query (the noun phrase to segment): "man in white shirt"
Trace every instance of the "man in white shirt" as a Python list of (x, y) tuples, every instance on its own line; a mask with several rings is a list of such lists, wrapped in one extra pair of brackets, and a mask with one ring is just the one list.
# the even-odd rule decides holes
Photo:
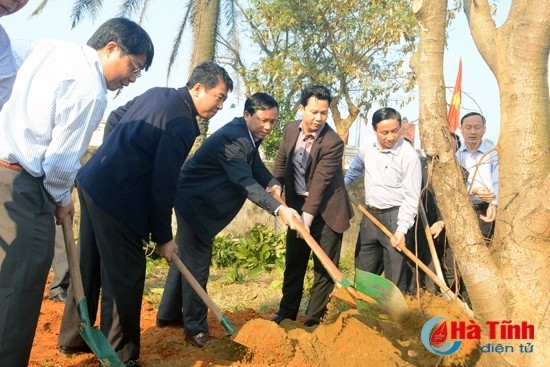
[(408, 280), (410, 273), (405, 256), (396, 249), (398, 244), (405, 244), (405, 235), (414, 223), (421, 190), (421, 168), (419, 156), (413, 147), (400, 136), (401, 116), (394, 108), (381, 108), (373, 114), (372, 121), (375, 137), (367, 140), (367, 142), (357, 154), (351, 164), (345, 176), (346, 187), (364, 173), (365, 199), (366, 208), (395, 235), (391, 240), (367, 218), (362, 218), (355, 254), (355, 265), (357, 269), (379, 274), (384, 271), (386, 277), (394, 283), (404, 293), (408, 291)]
[(151, 64), (154, 53), (152, 41), (146, 32), (136, 23), (124, 18), (114, 18), (101, 25), (85, 46), (63, 41), (43, 40), (37, 43), (18, 71), (11, 96), (0, 113), (0, 226), (0, 335), (0, 353), (2, 365), (13, 367), (27, 367), (44, 289), (54, 250), (55, 223), (60, 224), (67, 215), (73, 215), (74, 209), (70, 192), (83, 154), (87, 148), (93, 132), (101, 120), (107, 104), (106, 90), (116, 90), (135, 82), (143, 69), (147, 70)]
[(479, 112), (472, 112), (462, 116), (460, 129), (464, 138), (464, 145), (459, 148), (456, 153), (457, 160), (462, 167), (468, 171), (468, 178), (466, 184), (475, 211), (478, 216), (478, 221), (483, 235), (488, 244), (493, 236), (494, 228), (494, 222), (497, 214), (498, 194), (498, 172), (499, 168), (498, 161), (498, 154), (492, 145), (482, 140), (486, 130), (486, 120)]
[[(9, 98), (17, 71), (17, 63), (13, 54), (9, 37), (2, 26), (0, 24), (0, 111), (5, 103)], [(15, 13), (27, 4), (28, 0), (0, 0), (0, 17)]]

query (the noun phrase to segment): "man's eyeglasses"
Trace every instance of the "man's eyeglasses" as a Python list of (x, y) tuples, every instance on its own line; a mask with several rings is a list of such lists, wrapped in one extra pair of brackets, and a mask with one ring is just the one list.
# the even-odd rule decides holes
[(141, 73), (142, 69), (137, 66), (129, 55), (126, 55), (130, 61), (133, 68), (132, 73), (136, 78), (142, 77), (140, 76), (142, 75)]

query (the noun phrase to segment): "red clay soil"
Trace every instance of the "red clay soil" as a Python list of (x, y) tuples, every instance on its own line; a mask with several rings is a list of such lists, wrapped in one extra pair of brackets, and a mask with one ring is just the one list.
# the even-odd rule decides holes
[[(332, 301), (329, 320), (312, 329), (306, 329), (299, 323), (286, 320), (279, 325), (268, 320), (272, 315), (260, 314), (253, 310), (225, 314), (239, 330), (231, 340), (214, 316), (209, 314), (209, 325), (214, 339), (201, 349), (188, 345), (184, 340), (182, 330), (178, 328), (159, 328), (155, 326), (156, 310), (144, 301), (142, 309), (141, 328), (142, 333), (140, 365), (146, 367), (183, 367), (230, 366), (311, 367), (372, 366), (380, 367), (395, 366), (474, 366), (476, 345), (463, 345), (459, 352), (443, 359), (428, 352), (421, 343), (420, 332), (425, 321), (435, 316), (442, 316), (448, 319), (468, 320), (467, 316), (452, 304), (427, 294), (422, 296), (421, 301), (414, 299), (407, 300), (412, 312), (411, 317), (401, 325), (364, 315), (353, 309), (347, 309), (342, 302)], [(63, 305), (44, 299), (31, 357), (30, 366), (72, 367), (98, 366), (97, 360), (90, 353), (69, 358), (58, 354), (58, 334)]]

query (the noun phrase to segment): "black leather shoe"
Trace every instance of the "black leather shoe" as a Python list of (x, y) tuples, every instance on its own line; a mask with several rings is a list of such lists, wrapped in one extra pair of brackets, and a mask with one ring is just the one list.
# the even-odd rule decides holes
[(86, 345), (84, 346), (73, 347), (67, 346), (60, 346), (59, 351), (60, 354), (67, 356), (71, 356), (79, 354), (88, 353), (92, 353), (91, 349)]
[(161, 319), (157, 317), (156, 320), (156, 326), (160, 328), (169, 327), (183, 327), (183, 319), (175, 320), (169, 320)]
[(204, 333), (204, 332), (198, 334), (194, 336), (185, 336), (185, 340), (189, 343), (197, 347), (202, 348), (206, 343), (212, 339), (213, 339), (210, 335), (209, 333)]
[(136, 362), (132, 360), (129, 361), (125, 363), (124, 362), (124, 367), (140, 367), (140, 365)]
[(320, 324), (320, 322), (313, 320), (306, 320), (303, 325), (307, 328), (311, 328), (316, 326)]
[(64, 291), (63, 291), (52, 297), (49, 297), (49, 300), (56, 302), (65, 303), (67, 297), (67, 293)]
[(284, 317), (278, 314), (276, 314), (276, 315), (272, 317), (271, 321), (276, 322), (274, 323), (280, 324), (284, 319)]

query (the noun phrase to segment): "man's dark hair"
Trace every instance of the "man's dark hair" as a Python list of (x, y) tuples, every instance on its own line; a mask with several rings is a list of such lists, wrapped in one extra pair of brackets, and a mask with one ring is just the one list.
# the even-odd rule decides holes
[(154, 55), (154, 47), (151, 39), (147, 32), (138, 24), (128, 19), (119, 17), (120, 18), (113, 18), (108, 20), (99, 27), (87, 42), (87, 45), (97, 50), (103, 48), (110, 42), (115, 42), (120, 48), (123, 55), (146, 55), (146, 61), (143, 69), (148, 70), (152, 63)]
[(332, 101), (332, 96), (330, 90), (326, 86), (320, 85), (312, 85), (302, 90), (300, 104), (305, 107), (307, 105), (309, 98), (314, 97), (319, 100), (324, 100), (328, 101), (329, 105)]
[(384, 107), (386, 108), (381, 108), (374, 112), (372, 119), (372, 125), (374, 130), (376, 131), (377, 125), (382, 121), (390, 119), (397, 119), (401, 127), (401, 124), (402, 121), (400, 113), (396, 110), (390, 107)]
[(259, 92), (254, 94), (246, 99), (244, 107), (244, 111), (245, 111), (252, 115), (257, 111), (268, 110), (274, 108), (278, 108), (278, 104), (276, 100), (270, 95), (262, 92)]
[(481, 119), (484, 126), (486, 124), (486, 120), (484, 116), (481, 113), (477, 112), (469, 112), (462, 117), (460, 121), (460, 125), (462, 126), (464, 120), (469, 117), (473, 116), (477, 116), (481, 117)]
[(231, 92), (233, 89), (233, 82), (226, 70), (224, 68), (213, 62), (205, 62), (200, 64), (194, 68), (188, 81), (186, 85), (188, 89), (189, 88), (193, 88), (193, 86), (199, 83), (201, 84), (208, 90), (216, 87), (220, 81), (224, 83), (228, 91)]
[(457, 149), (461, 147), (461, 143), (460, 139), (458, 135), (452, 132), (450, 132), (451, 138), (454, 138), (456, 141), (457, 145)]

